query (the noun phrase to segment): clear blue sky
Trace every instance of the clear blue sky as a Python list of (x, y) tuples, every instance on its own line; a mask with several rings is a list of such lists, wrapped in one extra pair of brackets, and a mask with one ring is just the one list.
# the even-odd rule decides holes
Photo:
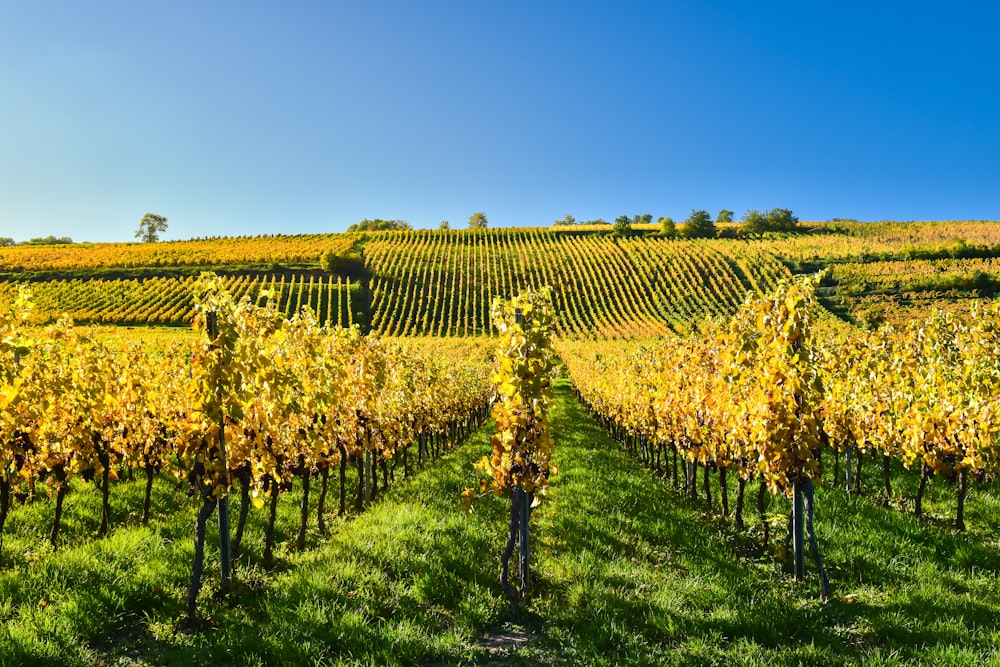
[(264, 2), (137, 2), (0, 0), (0, 235), (20, 240), (50, 234), (94, 241), (131, 240), (145, 211), (169, 217), (168, 239), (216, 235), (339, 231), (364, 218), (402, 218), (418, 228), (435, 228), (442, 219), (463, 228), (471, 213), (485, 211), (492, 226), (548, 225), (569, 212), (581, 220), (647, 212), (682, 220), (694, 209), (790, 208), (802, 219), (1000, 219), (1000, 12), (989, 2), (607, 2), (520, 0)]

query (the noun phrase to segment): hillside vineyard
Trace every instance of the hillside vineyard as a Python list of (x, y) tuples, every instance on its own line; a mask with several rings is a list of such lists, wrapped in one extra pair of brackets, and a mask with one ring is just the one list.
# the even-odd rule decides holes
[[(174, 242), (160, 254), (136, 244), (31, 249), (19, 247), (0, 250), (0, 265), (10, 271), (0, 275), (0, 293), (13, 298), (15, 285), (28, 276), (32, 289), (35, 323), (51, 322), (64, 313), (83, 324), (117, 324), (188, 325), (194, 315), (192, 266), (223, 269), (226, 288), (238, 299), (244, 296), (261, 305), (261, 292), (270, 291), (287, 317), (307, 305), (321, 322), (344, 326), (355, 324), (385, 336), (490, 336), (489, 303), (494, 296), (509, 295), (531, 286), (550, 285), (557, 313), (556, 334), (575, 337), (624, 338), (658, 336), (670, 332), (686, 332), (705, 317), (730, 317), (748, 291), (766, 291), (792, 274), (763, 243), (731, 240), (673, 241), (649, 235), (625, 238), (596, 234), (504, 229), (488, 231), (414, 231), (329, 236), (327, 245), (311, 236), (296, 244), (280, 236), (272, 249), (267, 239), (220, 240), (215, 251), (208, 241)], [(339, 274), (316, 269), (320, 254), (330, 251), (345, 259), (347, 270)], [(70, 270), (74, 249), (80, 263), (76, 272)], [(186, 259), (180, 246), (190, 244), (191, 256)], [(105, 277), (110, 270), (129, 275)], [(92, 267), (101, 267), (102, 273), (85, 273)], [(305, 261), (307, 252), (313, 252), (311, 263)]]
[(481, 637), (520, 621), (500, 606), (525, 604), (552, 656), (565, 654), (565, 637), (586, 645), (567, 664), (674, 664), (920, 664), (992, 664), (996, 657), (997, 491), (1000, 457), (1000, 285), (997, 223), (823, 224), (773, 236), (681, 241), (657, 233), (524, 229), (389, 232), (177, 242), (0, 249), (0, 601), (8, 631), (0, 634), (0, 664), (231, 664), (439, 664), (494, 662)]

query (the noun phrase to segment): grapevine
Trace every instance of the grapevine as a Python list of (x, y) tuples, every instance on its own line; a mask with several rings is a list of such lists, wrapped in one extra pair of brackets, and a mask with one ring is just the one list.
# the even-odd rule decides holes
[(529, 290), (510, 300), (495, 299), (491, 308), (491, 318), (500, 333), (496, 351), (493, 381), (498, 396), (492, 411), (498, 432), (491, 438), (492, 456), (484, 457), (474, 467), (483, 475), (478, 489), (467, 489), (463, 494), (463, 503), (469, 511), (475, 497), (491, 493), (497, 497), (509, 492), (511, 496), (511, 520), (507, 546), (502, 557), (500, 581), (506, 595), (515, 603), (519, 596), (508, 581), (509, 561), (516, 541), (520, 543), (521, 597), (529, 591), (529, 564), (528, 525), (531, 509), (540, 503), (548, 488), (550, 476), (558, 472), (550, 460), (555, 446), (548, 427), (548, 410), (552, 400), (550, 372), (555, 360), (550, 338), (553, 319), (550, 289), (543, 288), (537, 291)]

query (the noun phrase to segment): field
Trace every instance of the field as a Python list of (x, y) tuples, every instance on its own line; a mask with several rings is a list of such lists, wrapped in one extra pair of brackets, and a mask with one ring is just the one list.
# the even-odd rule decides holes
[[(41, 547), (52, 506), (43, 501), (19, 510), (4, 548), (8, 556), (0, 580), (5, 628), (0, 640), (3, 665), (190, 664), (860, 664), (989, 664), (997, 658), (998, 497), (990, 490), (976, 491), (970, 531), (957, 535), (933, 519), (923, 522), (865, 497), (823, 487), (819, 495), (819, 523), (835, 595), (821, 602), (816, 581), (796, 585), (775, 555), (758, 547), (756, 523), (745, 536), (640, 466), (592, 422), (565, 384), (558, 385), (553, 424), (561, 473), (535, 523), (535, 590), (529, 609), (510, 614), (496, 580), (497, 545), (502, 541), (504, 509), (499, 502), (483, 502), (470, 517), (458, 511), (458, 491), (474, 477), (470, 463), (488, 448), (489, 425), (481, 429), (463, 447), (421, 470), (364, 513), (331, 523), (328, 536), (311, 530), (305, 552), (292, 547), (297, 521), (295, 493), (283, 502), (278, 529), (282, 542), (277, 566), (265, 570), (253, 555), (239, 563), (243, 587), (224, 601), (217, 598), (217, 583), (202, 593), (212, 624), (204, 633), (185, 634), (174, 629), (186, 582), (194, 508), (169, 478), (158, 479), (155, 500), (161, 516), (149, 527), (137, 526), (127, 510), (142, 502), (138, 481), (115, 488), (118, 527), (108, 539), (92, 540), (99, 508), (93, 490), (79, 488), (64, 546), (54, 552)], [(932, 517), (949, 513), (951, 498), (942, 488), (931, 500)], [(257, 515), (247, 537), (252, 552), (259, 552), (264, 526)], [(209, 557), (208, 569), (218, 569), (217, 557)]]
[[(1000, 535), (1000, 309), (993, 307), (1000, 254), (1000, 223), (809, 223), (804, 233), (691, 241), (660, 238), (652, 228), (622, 237), (584, 229), (394, 232), (0, 250), (0, 492), (0, 665), (376, 664), (999, 665)], [(474, 464), (499, 445), (489, 403), (543, 387), (511, 366), (495, 365), (491, 299), (549, 285), (557, 370), (548, 422), (503, 421), (499, 435), (532, 447), (542, 431), (555, 441), (551, 486), (532, 515), (532, 592), (518, 605), (509, 604), (497, 576), (511, 505), (488, 494), (463, 513), (463, 490), (486, 489)], [(803, 479), (815, 484), (815, 529), (829, 590), (810, 556), (799, 574), (786, 536)], [(222, 583), (217, 504), (228, 495), (236, 542), (231, 583)], [(525, 331), (543, 316), (528, 311)]]

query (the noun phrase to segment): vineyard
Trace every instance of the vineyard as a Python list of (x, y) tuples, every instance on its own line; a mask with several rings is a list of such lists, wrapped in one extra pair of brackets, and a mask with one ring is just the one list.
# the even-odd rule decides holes
[[(493, 232), (388, 232), (355, 237), (306, 237), (297, 245), (286, 240), (269, 256), (264, 240), (241, 240), (221, 245), (216, 253), (193, 242), (191, 265), (205, 258), (221, 262), (229, 251), (238, 263), (255, 263), (268, 256), (301, 262), (311, 250), (315, 265), (323, 252), (343, 252), (362, 243), (365, 273), (361, 276), (302, 270), (226, 272), (226, 287), (238, 298), (247, 295), (258, 302), (261, 291), (275, 292), (280, 310), (289, 317), (307, 305), (321, 321), (346, 326), (355, 323), (386, 336), (490, 336), (489, 305), (493, 295), (513, 294), (526, 287), (548, 285), (553, 289), (555, 307), (562, 314), (555, 327), (560, 335), (607, 338), (653, 337), (672, 331), (686, 331), (704, 317), (729, 317), (748, 290), (766, 290), (791, 274), (762, 244), (731, 241), (677, 242), (651, 237), (619, 239), (605, 235), (585, 235), (537, 230), (497, 230)], [(68, 277), (32, 281), (35, 323), (47, 323), (66, 313), (80, 323), (185, 326), (195, 315), (191, 288), (196, 275), (167, 275), (108, 279)], [(140, 266), (154, 256), (129, 247), (98, 250), (79, 248), (79, 267), (102, 266), (117, 268)], [(37, 268), (69, 267), (70, 250), (61, 248), (50, 257), (41, 251), (32, 256), (26, 247), (22, 251), (23, 262)], [(17, 280), (0, 281), (0, 292), (12, 298)]]
[(546, 285), (553, 289), (554, 307), (561, 314), (555, 328), (561, 335), (591, 337), (650, 337), (676, 330), (685, 331), (703, 317), (730, 315), (749, 289), (767, 289), (790, 273), (764, 249), (748, 244), (724, 241), (685, 243), (655, 238), (620, 239), (607, 236), (586, 237), (535, 230), (500, 230), (492, 233), (404, 233), (369, 242), (364, 252), (373, 277), (372, 329), (386, 335), (482, 335), (490, 333), (488, 305), (492, 295), (515, 294), (526, 287)]
[[(35, 308), (30, 321), (35, 324), (48, 324), (65, 314), (79, 324), (103, 324), (169, 326), (189, 326), (195, 316), (194, 289), (197, 276), (122, 279), (52, 280), (32, 283), (31, 291)], [(310, 309), (321, 323), (347, 327), (368, 318), (361, 284), (341, 277), (313, 273), (245, 274), (224, 276), (223, 284), (235, 299), (247, 298), (258, 305), (272, 299), (278, 311), (290, 318), (305, 308)], [(9, 299), (17, 292), (14, 283), (0, 284), (0, 294)]]
[[(287, 317), (307, 304), (323, 323), (356, 324), (385, 336), (490, 336), (489, 305), (493, 296), (514, 294), (526, 287), (551, 286), (557, 312), (556, 333), (568, 337), (633, 339), (688, 332), (706, 317), (728, 319), (749, 291), (765, 292), (794, 273), (830, 270), (819, 299), (836, 317), (864, 325), (886, 321), (900, 324), (931, 308), (966, 310), (970, 298), (993, 297), (1000, 246), (1000, 226), (996, 223), (833, 223), (806, 225), (813, 233), (752, 240), (725, 239), (694, 241), (667, 240), (646, 229), (628, 237), (570, 227), (455, 231), (417, 231), (222, 239), (146, 244), (78, 244), (0, 248), (0, 293), (12, 299), (19, 282), (30, 281), (36, 302), (34, 322), (50, 323), (66, 313), (81, 323), (186, 326), (195, 314), (190, 289), (200, 267), (222, 272), (235, 295), (257, 297), (261, 290), (274, 290)], [(320, 270), (320, 257), (328, 253), (335, 258), (328, 271)]]
[[(796, 236), (688, 241), (577, 230), (405, 231), (277, 239), (270, 256), (266, 239), (192, 241), (187, 262), (178, 248), (82, 247), (75, 266), (71, 248), (1, 256), (15, 270), (67, 272), (0, 283), (0, 575), (0, 664), (453, 664), (987, 664), (997, 659), (1000, 504), (1000, 307), (993, 303), (1000, 226), (993, 223), (839, 223)], [(190, 337), (136, 336), (133, 330), (89, 329), (81, 323), (189, 327)], [(153, 267), (146, 276), (74, 276), (77, 269)], [(515, 592), (507, 568), (515, 545), (522, 550)], [(222, 275), (185, 273), (189, 267), (227, 265)], [(509, 496), (506, 509), (486, 497)]]
[(99, 268), (106, 269), (172, 267), (217, 267), (227, 265), (246, 265), (255, 266), (277, 264), (288, 265), (315, 264), (322, 253), (332, 251), (338, 255), (347, 255), (360, 237), (353, 234), (328, 234), (324, 235), (277, 235), (253, 237), (228, 237), (198, 240), (149, 243), (66, 244), (0, 247), (0, 273), (27, 273), (49, 271), (74, 271)]

